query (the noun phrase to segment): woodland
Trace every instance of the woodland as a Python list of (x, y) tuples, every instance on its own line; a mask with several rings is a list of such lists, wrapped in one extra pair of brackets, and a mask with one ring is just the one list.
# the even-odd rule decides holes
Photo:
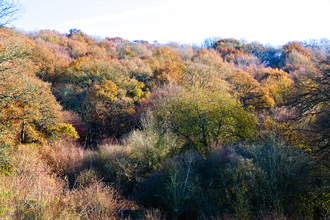
[(42, 30), (31, 33), (24, 32), (1, 25), (0, 30), (0, 219), (243, 219), (330, 219), (330, 39), (318, 39), (301, 42), (291, 42), (279, 47), (241, 40), (222, 38), (208, 38), (199, 47), (171, 42), (166, 44), (140, 40), (130, 41), (118, 37), (102, 39), (90, 36), (80, 30), (72, 29), (66, 35), (53, 30)]

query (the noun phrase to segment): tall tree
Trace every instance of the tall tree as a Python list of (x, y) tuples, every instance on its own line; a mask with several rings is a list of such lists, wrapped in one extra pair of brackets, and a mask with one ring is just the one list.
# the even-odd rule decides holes
[(302, 72), (300, 72), (294, 75), (294, 82), (295, 80), (294, 88), (288, 99), (288, 104), (294, 107), (295, 111), (293, 117), (298, 124), (298, 129), (302, 132), (308, 135), (311, 144), (314, 148), (315, 153), (323, 157), (330, 157), (330, 122), (329, 124), (330, 116), (330, 56), (324, 59), (322, 58), (315, 61), (315, 67), (312, 69), (310, 68)]
[[(19, 140), (23, 142), (30, 141), (37, 141), (47, 136), (50, 131), (49, 129), (61, 121), (61, 107), (56, 101), (55, 97), (52, 95), (49, 84), (43, 82), (34, 76), (29, 67), (30, 62), (27, 57), (31, 49), (31, 42), (24, 37), (17, 39), (13, 36), (9, 36), (4, 39), (0, 38), (0, 42), (4, 45), (1, 49), (0, 56), (0, 140), (4, 143), (17, 141)], [(10, 29), (7, 34), (11, 35)]]
[(191, 91), (185, 91), (179, 94), (175, 94), (164, 99), (159, 99), (155, 112), (156, 117), (162, 125), (168, 125), (170, 129), (180, 137), (183, 143), (183, 150), (195, 149), (202, 155), (207, 155), (212, 144), (219, 144), (239, 139), (247, 139), (251, 138), (255, 131), (255, 118), (253, 114), (243, 108), (242, 104), (229, 94), (221, 91), (212, 92), (200, 89), (196, 89)]
[(19, 1), (11, 0), (0, 0), (0, 27), (4, 26), (9, 24), (18, 18), (19, 15), (23, 12), (23, 8)]

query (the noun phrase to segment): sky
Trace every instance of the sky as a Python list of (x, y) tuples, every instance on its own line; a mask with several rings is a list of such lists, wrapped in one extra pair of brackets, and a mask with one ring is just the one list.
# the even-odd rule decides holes
[(24, 14), (11, 25), (21, 30), (34, 32), (43, 29), (56, 30), (62, 33), (68, 33), (70, 29), (76, 28), (90, 35), (103, 38), (108, 37), (120, 37), (130, 40), (146, 40), (150, 42), (157, 41), (161, 43), (176, 42), (190, 44), (200, 44), (205, 38), (215, 37), (243, 39), (249, 42), (256, 41), (265, 44), (270, 44), (274, 46), (282, 45), (290, 41), (302, 41), (311, 39), (326, 38), (330, 39), (329, 16), (330, 0), (218, 0), (92, 0), (19, 0), (25, 8)]

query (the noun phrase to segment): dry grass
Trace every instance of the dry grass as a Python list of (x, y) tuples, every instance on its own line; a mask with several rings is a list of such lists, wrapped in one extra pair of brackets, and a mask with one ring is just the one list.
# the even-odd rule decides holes
[(19, 219), (37, 219), (42, 216), (48, 218), (58, 216), (62, 212), (57, 205), (59, 198), (63, 197), (63, 187), (65, 186), (65, 182), (54, 175), (50, 174), (48, 167), (43, 163), (36, 149), (25, 146), (20, 146), (14, 159), (14, 169), (12, 175), (8, 176), (0, 176), (0, 182), (2, 183), (0, 187), (0, 195), (1, 217)]
[[(17, 151), (14, 160), (14, 166), (13, 173), (8, 176), (0, 174), (0, 218), (3, 219), (116, 219), (120, 218), (120, 210), (132, 208), (132, 203), (122, 199), (114, 188), (106, 185), (98, 180), (96, 176), (92, 173), (87, 174), (83, 172), (78, 178), (81, 183), (89, 181), (89, 184), (80, 184), (75, 188), (71, 190), (68, 186), (68, 182), (52, 172), (53, 169), (49, 166), (49, 160), (45, 162), (44, 155), (40, 155), (38, 147), (24, 146), (20, 146)], [(77, 153), (77, 148), (71, 151), (67, 149), (62, 151), (58, 150), (55, 158), (56, 163), (51, 164), (60, 167), (65, 167), (75, 170), (73, 164), (81, 159), (82, 155)], [(61, 158), (66, 162), (61, 165)], [(70, 158), (74, 160), (69, 163)], [(69, 153), (73, 153), (69, 158)]]
[(75, 175), (79, 173), (82, 169), (82, 161), (90, 152), (80, 147), (77, 142), (72, 141), (68, 140), (62, 140), (56, 145), (44, 145), (39, 147), (39, 152), (43, 161), (49, 166), (52, 172), (59, 176), (63, 177), (67, 176), (67, 178), (75, 178)]
[(67, 203), (73, 208), (80, 218), (85, 219), (109, 219), (115, 217), (119, 217), (120, 213), (120, 210), (127, 208), (125, 203), (120, 202), (120, 197), (115, 189), (100, 182), (94, 182), (89, 186), (82, 189), (78, 189), (73, 191), (68, 198), (69, 200)]

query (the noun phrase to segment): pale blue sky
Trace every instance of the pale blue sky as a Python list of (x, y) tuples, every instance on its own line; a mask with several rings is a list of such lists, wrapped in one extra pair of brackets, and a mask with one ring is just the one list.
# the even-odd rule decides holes
[(90, 35), (105, 37), (120, 37), (131, 40), (147, 40), (151, 43), (155, 40), (162, 43), (172, 41), (184, 43), (200, 43), (206, 38), (214, 36), (229, 37), (251, 41), (258, 41), (265, 44), (269, 43), (273, 45), (285, 44), (289, 41), (298, 40), (306, 40), (314, 38), (330, 38), (329, 18), (330, 0), (241, 0), (120, 0), (31, 0), (21, 0), (26, 9), (22, 17), (13, 23), (15, 27), (28, 31), (34, 31), (42, 29), (54, 29), (62, 33), (66, 33), (73, 28), (77, 28)]

